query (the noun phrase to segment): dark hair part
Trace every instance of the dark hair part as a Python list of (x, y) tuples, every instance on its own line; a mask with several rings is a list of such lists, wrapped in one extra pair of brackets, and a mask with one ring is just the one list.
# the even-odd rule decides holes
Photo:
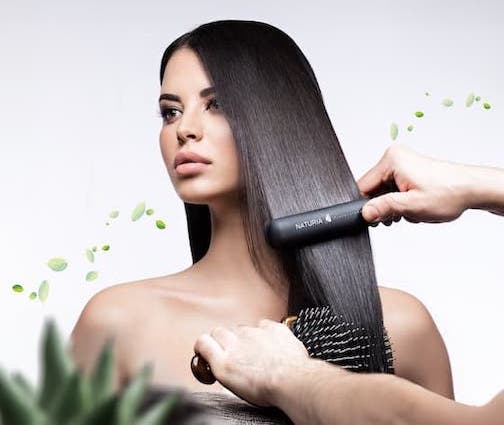
[[(204, 24), (181, 36), (168, 46), (162, 57), (160, 72), (161, 83), (168, 60), (177, 49), (187, 47), (196, 53), (214, 86), (220, 107), (227, 117), (237, 145), (240, 164), (240, 200), (248, 248), (257, 271), (273, 284), (267, 264), (275, 264), (289, 283), (289, 311), (294, 314), (302, 307), (327, 305), (350, 321), (365, 327), (376, 342), (376, 346), (370, 352), (369, 371), (382, 372), (387, 370), (383, 333), (383, 319), (368, 231), (295, 249), (284, 249), (272, 252), (263, 249), (265, 243), (264, 226), (270, 219), (323, 207), (359, 198), (360, 194), (324, 105), (321, 91), (309, 62), (294, 41), (282, 31), (270, 25), (255, 21), (223, 20)], [(185, 203), (193, 263), (199, 261), (208, 250), (211, 233), (209, 206)]]

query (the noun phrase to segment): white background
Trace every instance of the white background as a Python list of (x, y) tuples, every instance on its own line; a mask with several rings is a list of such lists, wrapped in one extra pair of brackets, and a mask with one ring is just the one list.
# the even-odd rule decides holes
[[(0, 15), (0, 367), (21, 371), (34, 380), (38, 373), (37, 355), (43, 319), (53, 316), (66, 339), (90, 296), (108, 285), (178, 272), (191, 264), (183, 204), (173, 189), (159, 151), (158, 136), (161, 121), (157, 114), (159, 62), (164, 49), (174, 38), (202, 23), (218, 19), (245, 19), (265, 21), (286, 31), (301, 47), (316, 72), (333, 125), (356, 179), (372, 166), (391, 143), (388, 126), (395, 121), (401, 126), (397, 140), (433, 157), (484, 165), (504, 167), (504, 91), (503, 87), (504, 7), (497, 1), (432, 1), (330, 2), (254, 1), (171, 2), (151, 1), (11, 2), (1, 1)], [(504, 283), (502, 276), (504, 219), (486, 212), (470, 210), (455, 222), (441, 225), (399, 223), (370, 229), (378, 279), (382, 285), (404, 289), (417, 296), (429, 309), (443, 336), (451, 358), (457, 399), (466, 403), (483, 404), (504, 387), (504, 344), (502, 336)], [(129, 214), (140, 200), (156, 210), (154, 215), (132, 223)], [(45, 304), (27, 299), (44, 278), (50, 281), (50, 294)], [(67, 258), (70, 266), (61, 273), (53, 272), (44, 264), (55, 255)], [(110, 243), (110, 252), (98, 251), (94, 266), (87, 262), (84, 252), (87, 247)], [(480, 103), (466, 109), (464, 99), (471, 90), (493, 105), (485, 111)], [(85, 282), (85, 272), (95, 269), (101, 274), (95, 282)], [(106, 227), (107, 213), (116, 207), (121, 215)], [(154, 224), (156, 217), (165, 220), (168, 228), (159, 231)], [(450, 109), (439, 104), (445, 96), (456, 102)], [(27, 289), (19, 295), (10, 288), (18, 282)], [(426, 112), (421, 120), (412, 115), (417, 109)], [(412, 134), (404, 130), (409, 123), (416, 125)]]

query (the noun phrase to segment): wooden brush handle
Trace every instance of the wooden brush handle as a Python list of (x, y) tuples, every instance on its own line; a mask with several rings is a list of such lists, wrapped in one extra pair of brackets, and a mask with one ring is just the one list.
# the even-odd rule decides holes
[[(199, 354), (195, 354), (191, 360), (191, 370), (196, 379), (202, 383), (209, 385), (215, 383), (216, 379), (211, 370), (210, 366), (206, 360)], [(281, 322), (290, 328), (292, 324), (297, 318), (297, 316), (286, 316)]]

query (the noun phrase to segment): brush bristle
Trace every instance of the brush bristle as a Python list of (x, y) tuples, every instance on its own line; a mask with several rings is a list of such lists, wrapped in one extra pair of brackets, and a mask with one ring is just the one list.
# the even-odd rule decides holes
[[(365, 328), (357, 326), (352, 322), (346, 321), (343, 316), (333, 313), (330, 307), (317, 307), (301, 310), (297, 318), (291, 326), (291, 330), (294, 334), (305, 346), (311, 357), (318, 358), (356, 372), (367, 372), (370, 368), (371, 351), (376, 345), (376, 341), (369, 334)], [(389, 338), (384, 328), (384, 357), (387, 373), (394, 373), (392, 351)]]

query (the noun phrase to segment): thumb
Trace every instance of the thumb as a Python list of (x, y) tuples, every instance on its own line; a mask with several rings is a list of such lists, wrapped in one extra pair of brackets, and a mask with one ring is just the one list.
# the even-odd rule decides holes
[(394, 215), (398, 216), (402, 216), (409, 210), (411, 210), (411, 205), (413, 201), (412, 196), (414, 199), (414, 190), (403, 192), (391, 192), (371, 199), (362, 207), (362, 215), (365, 221), (370, 223), (379, 221), (390, 218)]

